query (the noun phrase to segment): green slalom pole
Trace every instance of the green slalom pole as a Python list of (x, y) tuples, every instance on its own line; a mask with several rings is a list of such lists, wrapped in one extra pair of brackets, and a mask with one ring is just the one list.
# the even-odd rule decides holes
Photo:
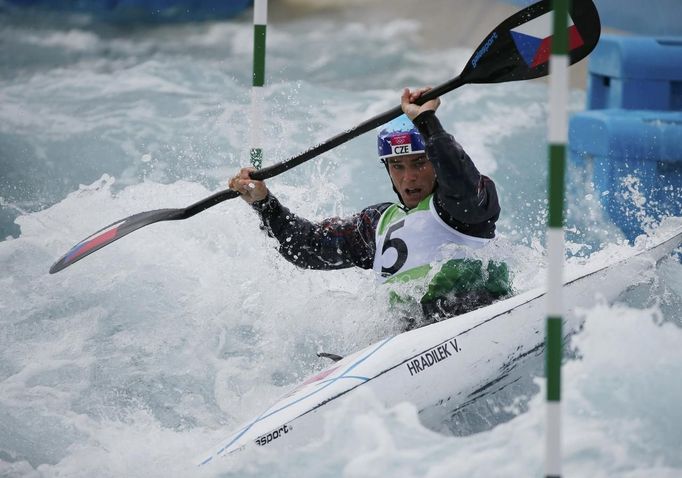
[(547, 240), (548, 262), (548, 290), (546, 332), (547, 415), (545, 473), (547, 478), (561, 477), (561, 368), (563, 339), (562, 326), (563, 302), (562, 290), (563, 282), (564, 244), (563, 218), (566, 147), (568, 131), (567, 122), (568, 84), (568, 22), (569, 0), (553, 0), (553, 27), (552, 48), (550, 62), (550, 97), (548, 126), (549, 180), (548, 188), (549, 202)]
[(263, 159), (262, 144), (263, 111), (265, 75), (266, 34), (267, 26), (267, 0), (255, 0), (254, 5), (254, 41), (253, 70), (251, 104), (250, 152), (250, 160), (252, 165), (257, 169), (261, 168)]

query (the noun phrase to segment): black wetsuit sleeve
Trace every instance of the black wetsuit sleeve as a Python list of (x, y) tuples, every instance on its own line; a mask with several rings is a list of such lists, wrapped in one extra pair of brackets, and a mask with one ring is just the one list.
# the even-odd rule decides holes
[(365, 269), (372, 269), (376, 246), (375, 241), (375, 231), (382, 212), (388, 207), (390, 203), (384, 203), (369, 207), (348, 218), (331, 218), (315, 223), (295, 215), (278, 201), (271, 193), (263, 200), (252, 203), (252, 207), (259, 215), (262, 221), (261, 228), (279, 242), (279, 250), (283, 257), (297, 266), (308, 269), (330, 270), (347, 268), (355, 266)]
[(434, 202), (437, 213), (449, 226), (467, 235), (484, 238), (492, 238), (495, 234), (495, 223), (499, 217), (500, 209), (496, 188), (493, 181), (479, 172), (471, 159), (454, 137), (445, 131), (433, 111), (425, 111), (413, 120), (426, 142), (426, 152), (436, 171), (437, 181)]

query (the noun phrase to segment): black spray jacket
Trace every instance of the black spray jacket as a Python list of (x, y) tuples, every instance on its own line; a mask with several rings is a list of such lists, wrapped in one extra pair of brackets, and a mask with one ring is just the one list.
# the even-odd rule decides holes
[[(253, 207), (261, 217), (263, 230), (279, 241), (281, 254), (288, 260), (299, 267), (326, 270), (348, 268), (354, 266), (366, 269), (372, 269), (376, 249), (375, 234), (381, 214), (392, 204), (387, 202), (370, 206), (347, 218), (331, 218), (315, 223), (295, 215), (278, 201), (273, 195), (269, 194), (264, 200), (253, 203)], [(448, 225), (460, 232), (472, 236), (484, 238), (493, 238), (495, 234), (495, 223), (499, 216), (500, 210), (496, 189), (492, 180), (480, 174), (471, 159), (453, 137), (444, 130), (433, 111), (426, 111), (413, 120), (425, 140), (427, 155), (435, 169), (437, 180), (434, 202), (437, 213)]]

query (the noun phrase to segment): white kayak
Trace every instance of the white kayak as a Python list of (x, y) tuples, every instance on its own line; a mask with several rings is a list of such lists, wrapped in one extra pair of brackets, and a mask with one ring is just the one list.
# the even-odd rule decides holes
[[(222, 457), (249, 446), (280, 446), (291, 448), (308, 443), (323, 434), (321, 413), (338, 404), (360, 387), (368, 388), (388, 407), (406, 401), (414, 404), (421, 412), (437, 408), (450, 413), (480, 397), (501, 389), (516, 379), (513, 372), (529, 357), (541, 353), (544, 349), (546, 308), (544, 288), (538, 288), (459, 316), (388, 338), (347, 356), (294, 388), (257, 416), (245, 423), (199, 460), (201, 466), (216, 462)], [(566, 333), (576, 330), (579, 325), (575, 310), (593, 305), (598, 299), (612, 301), (682, 243), (682, 225), (678, 222), (641, 242), (620, 256), (583, 267), (565, 280), (564, 293)]]

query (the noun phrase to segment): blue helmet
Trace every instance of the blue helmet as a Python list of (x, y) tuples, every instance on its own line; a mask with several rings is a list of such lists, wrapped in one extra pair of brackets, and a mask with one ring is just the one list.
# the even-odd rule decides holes
[(378, 134), (377, 140), (378, 154), (380, 159), (384, 162), (391, 157), (425, 153), (425, 144), (422, 136), (409, 118), (405, 115), (401, 115), (384, 126)]

